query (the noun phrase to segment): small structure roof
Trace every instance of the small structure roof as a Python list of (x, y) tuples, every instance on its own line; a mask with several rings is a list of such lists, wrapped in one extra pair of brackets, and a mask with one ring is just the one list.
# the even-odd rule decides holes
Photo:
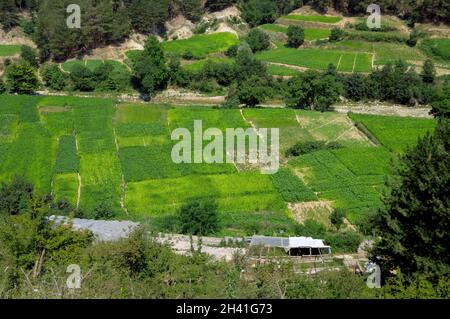
[(253, 236), (251, 239), (250, 245), (256, 246), (261, 245), (268, 247), (275, 247), (288, 249), (295, 248), (330, 248), (330, 246), (324, 245), (323, 240), (318, 239), (314, 239), (310, 237), (275, 237), (257, 236)]

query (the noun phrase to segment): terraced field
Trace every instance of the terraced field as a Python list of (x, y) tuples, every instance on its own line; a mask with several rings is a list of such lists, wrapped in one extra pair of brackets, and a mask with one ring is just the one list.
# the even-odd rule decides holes
[(99, 60), (89, 59), (87, 60), (71, 60), (66, 62), (62, 64), (62, 69), (67, 72), (72, 72), (73, 68), (78, 65), (86, 66), (91, 71), (107, 62), (108, 63), (109, 63), (113, 66), (115, 70), (123, 72), (129, 72), (129, 69), (122, 63), (118, 61), (112, 60)]
[(8, 45), (0, 44), (0, 57), (6, 57), (13, 56), (20, 53), (21, 51), (21, 45)]
[(195, 35), (189, 39), (169, 41), (162, 44), (165, 51), (168, 52), (180, 54), (183, 54), (187, 52), (191, 52), (195, 57), (204, 56), (209, 54), (218, 52), (222, 52), (229, 48), (230, 46), (238, 44), (239, 40), (234, 34), (226, 32), (218, 33), (206, 35)]
[[(390, 174), (390, 161), (396, 156), (388, 150), (401, 152), (427, 130), (434, 127), (434, 120), (427, 120), (360, 115), (352, 114), (352, 119), (364, 124), (383, 146), (375, 147), (353, 124), (345, 114), (286, 109), (266, 109), (222, 110), (201, 106), (179, 107), (151, 104), (118, 104), (112, 99), (57, 97), (0, 96), (0, 181), (9, 180), (15, 176), (23, 176), (33, 182), (40, 193), (52, 193), (56, 200), (64, 200), (86, 211), (91, 211), (101, 202), (108, 201), (117, 212), (119, 218), (146, 220), (157, 230), (168, 230), (178, 207), (193, 197), (216, 198), (224, 227), (223, 234), (236, 235), (248, 235), (259, 229), (266, 234), (273, 234), (280, 231), (291, 232), (295, 224), (288, 209), (288, 203), (314, 202), (320, 200), (331, 201), (332, 205), (346, 210), (351, 221), (355, 221), (360, 215), (379, 206), (385, 176)], [(223, 130), (227, 128), (280, 128), (281, 168), (275, 175), (264, 175), (255, 167), (229, 163), (175, 164), (170, 156), (175, 141), (171, 141), (171, 132), (177, 128), (187, 128), (194, 136), (194, 120), (202, 120), (204, 129), (213, 127)], [(343, 148), (315, 152), (296, 158), (285, 158), (284, 153), (291, 145), (306, 141), (337, 141)]]
[(343, 18), (334, 16), (314, 15), (297, 15), (293, 14), (291, 15), (283, 16), (282, 19), (292, 20), (296, 21), (315, 22), (320, 23), (335, 24), (341, 21), (342, 19)]
[(329, 64), (333, 64), (337, 67), (338, 71), (347, 72), (370, 72), (372, 68), (371, 64), (372, 56), (368, 53), (357, 53), (340, 51), (313, 49), (300, 49), (300, 50), (282, 47), (277, 47), (279, 48), (262, 52), (257, 54), (257, 58), (263, 61), (291, 65), (313, 69), (326, 70)]
[[(330, 29), (308, 28), (304, 28), (305, 35), (305, 39), (309, 41), (321, 39), (325, 39), (329, 37), (331, 33)], [(281, 33), (282, 33), (286, 34), (288, 29), (287, 27), (279, 24), (265, 24), (260, 26), (260, 28), (266, 31)]]

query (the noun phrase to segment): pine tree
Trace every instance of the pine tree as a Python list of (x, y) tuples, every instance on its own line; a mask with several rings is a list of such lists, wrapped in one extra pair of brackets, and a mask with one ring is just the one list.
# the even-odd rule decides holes
[(392, 189), (384, 200), (385, 206), (379, 213), (374, 226), (380, 239), (376, 244), (372, 252), (373, 256), (381, 256), (381, 269), (387, 273), (391, 270), (398, 268), (408, 276), (418, 272), (433, 280), (450, 275), (450, 235), (449, 231), (450, 221), (450, 120), (441, 120), (432, 136), (429, 132), (425, 137), (420, 139), (416, 147), (409, 149), (401, 159), (400, 164), (397, 170), (398, 180), (391, 185)]

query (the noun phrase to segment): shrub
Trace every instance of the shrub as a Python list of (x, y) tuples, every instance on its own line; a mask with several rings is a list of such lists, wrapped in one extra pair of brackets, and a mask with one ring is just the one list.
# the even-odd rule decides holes
[(330, 215), (330, 220), (331, 224), (335, 226), (338, 231), (344, 223), (344, 219), (346, 216), (346, 214), (344, 210), (340, 209), (335, 209)]
[(40, 85), (36, 70), (26, 61), (20, 61), (22, 62), (13, 63), (7, 67), (6, 73), (7, 85), (10, 93), (27, 94), (33, 93), (38, 89)]
[(287, 157), (292, 156), (298, 156), (303, 155), (314, 152), (327, 149), (338, 149), (343, 147), (340, 143), (334, 141), (334, 142), (327, 143), (324, 141), (308, 141), (306, 142), (299, 142), (294, 145), (288, 149), (287, 149), (285, 154)]
[(253, 52), (256, 52), (265, 50), (269, 48), (270, 44), (270, 39), (268, 35), (263, 31), (262, 30), (257, 28), (253, 28), (249, 33), (246, 39), (246, 40)]
[(211, 199), (192, 199), (181, 207), (178, 212), (181, 228), (183, 234), (199, 235), (204, 236), (215, 232), (219, 230), (218, 206), (215, 200)]
[(99, 220), (108, 220), (112, 219), (116, 217), (116, 213), (107, 200), (103, 200), (105, 201), (102, 201), (95, 207), (93, 211), (93, 215), (94, 219)]
[(235, 57), (236, 57), (238, 51), (239, 45), (232, 45), (234, 46), (230, 46), (225, 53), (226, 56), (234, 58)]
[(41, 70), (42, 77), (44, 81), (45, 86), (49, 87), (51, 89), (58, 91), (60, 91), (64, 89), (66, 85), (66, 76), (64, 72), (60, 69), (58, 65), (54, 64), (48, 64), (50, 65), (45, 65)]
[(305, 236), (312, 237), (318, 239), (323, 238), (326, 234), (326, 227), (322, 224), (314, 220), (308, 219), (302, 224), (300, 224), (296, 226), (295, 233), (297, 236)]
[(297, 48), (303, 44), (305, 39), (304, 29), (302, 27), (298, 26), (289, 26), (287, 31), (288, 41), (288, 46), (293, 48)]
[(33, 196), (33, 192), (34, 190), (33, 185), (21, 178), (17, 177), (12, 180), (12, 182), (7, 184), (3, 183), (0, 186), (0, 213), (11, 215), (17, 215), (25, 212), (27, 209), (30, 201)]
[(21, 48), (21, 58), (26, 61), (32, 66), (36, 68), (39, 66), (39, 62), (38, 55), (35, 49), (25, 45), (24, 44)]
[(336, 252), (342, 252), (355, 253), (363, 239), (362, 235), (354, 231), (348, 231), (332, 232), (328, 232), (325, 236), (325, 242)]
[(339, 28), (333, 28), (329, 37), (329, 41), (332, 42), (334, 42), (341, 41), (344, 34), (343, 30)]

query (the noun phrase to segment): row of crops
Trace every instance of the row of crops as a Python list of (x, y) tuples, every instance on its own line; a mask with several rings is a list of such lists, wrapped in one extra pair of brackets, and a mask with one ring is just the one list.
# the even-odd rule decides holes
[[(379, 207), (385, 176), (390, 174), (389, 169), (393, 154), (414, 141), (435, 123), (429, 120), (359, 115), (352, 115), (353, 120), (363, 123), (379, 140), (383, 146), (376, 147), (356, 129), (346, 114), (316, 112), (288, 109), (245, 109), (242, 113), (238, 110), (221, 110), (198, 106), (186, 107), (146, 104), (115, 104), (114, 100), (92, 98), (56, 97), (2, 96), (0, 101), (0, 180), (5, 181), (17, 176), (23, 176), (33, 182), (40, 193), (52, 193), (57, 200), (65, 200), (86, 210), (92, 210), (101, 202), (107, 200), (119, 213), (119, 217), (141, 220), (145, 219), (164, 224), (164, 219), (174, 215), (178, 207), (193, 197), (216, 198), (228, 233), (236, 235), (248, 233), (256, 223), (265, 223), (268, 234), (278, 227), (285, 229), (294, 222), (287, 209), (287, 203), (329, 200), (348, 211), (352, 220), (369, 209)], [(170, 156), (174, 143), (169, 136), (175, 128), (186, 128), (193, 132), (193, 121), (202, 119), (204, 128), (250, 128), (251, 124), (258, 128), (280, 128), (281, 168), (276, 175), (262, 175), (257, 167), (248, 167), (230, 164), (175, 164)], [(341, 149), (315, 152), (296, 158), (285, 158), (284, 151), (299, 141), (335, 141), (342, 145)], [(399, 138), (389, 140), (389, 133)]]

